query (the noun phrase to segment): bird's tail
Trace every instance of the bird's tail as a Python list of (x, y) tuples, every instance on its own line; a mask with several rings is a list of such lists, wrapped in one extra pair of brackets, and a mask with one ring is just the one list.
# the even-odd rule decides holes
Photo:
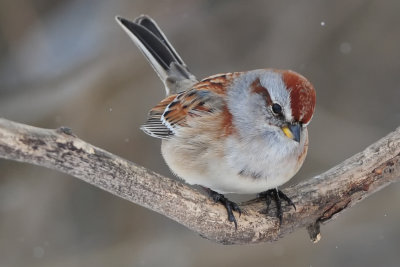
[(133, 21), (128, 20), (118, 16), (116, 18), (117, 21), (149, 61), (151, 65), (165, 85), (166, 93), (168, 95), (180, 92), (188, 89), (197, 81), (195, 76), (191, 74), (186, 65), (153, 19), (146, 15), (141, 15)]

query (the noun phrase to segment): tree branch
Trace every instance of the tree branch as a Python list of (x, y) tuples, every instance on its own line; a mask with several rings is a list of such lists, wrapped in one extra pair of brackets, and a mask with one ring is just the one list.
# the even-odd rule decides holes
[(74, 136), (68, 128), (60, 128), (56, 130), (38, 128), (0, 119), (0, 158), (25, 162), (54, 169), (71, 175), (120, 197), (160, 213), (182, 224), (206, 238), (224, 244), (249, 244), (275, 240), (301, 227), (307, 227), (311, 237), (316, 242), (319, 238), (319, 224), (330, 220), (342, 211), (348, 208), (392, 182), (400, 180), (400, 127), (391, 133), (354, 156), (322, 174), (284, 190), (297, 206), (297, 212), (287, 206), (281, 227), (275, 216), (274, 207), (265, 215), (265, 204), (257, 200), (246, 202), (241, 207), (245, 210), (245, 214), (238, 218), (238, 230), (228, 221), (225, 208), (213, 202), (205, 195), (178, 181), (160, 175), (85, 142)]

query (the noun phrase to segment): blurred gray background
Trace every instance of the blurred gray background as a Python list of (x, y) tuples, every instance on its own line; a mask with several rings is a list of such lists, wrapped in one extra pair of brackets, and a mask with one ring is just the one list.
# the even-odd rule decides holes
[[(148, 137), (138, 129), (145, 119), (148, 110), (163, 98), (163, 85), (138, 50), (113, 19), (115, 15), (133, 18), (143, 13), (154, 17), (198, 78), (217, 73), (269, 67), (293, 69), (308, 77), (317, 90), (317, 110), (310, 127), (310, 151), (304, 166), (292, 182), (297, 182), (326, 170), (364, 148), (400, 125), (400, 1), (211, 1), (169, 1), (121, 0), (109, 1), (21, 0), (9, 1), (1, 0), (0, 5), (0, 117), (41, 127), (52, 128), (68, 126), (81, 138), (93, 144), (165, 175), (172, 176), (161, 157), (159, 140)], [(343, 214), (336, 220), (322, 227), (322, 240), (317, 244), (311, 244), (305, 230), (299, 230), (277, 242), (247, 246), (222, 246), (203, 239), (179, 224), (153, 212), (113, 196), (72, 177), (36, 166), (0, 160), (0, 266), (295, 266), (398, 266), (400, 262), (400, 238), (399, 183), (389, 186)]]

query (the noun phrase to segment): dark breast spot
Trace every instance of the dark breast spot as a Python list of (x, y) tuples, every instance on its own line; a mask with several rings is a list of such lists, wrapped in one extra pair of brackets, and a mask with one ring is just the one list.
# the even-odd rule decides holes
[(246, 168), (241, 169), (239, 173), (237, 174), (240, 176), (246, 177), (250, 177), (254, 179), (258, 179), (262, 177), (262, 174), (258, 172), (255, 172), (251, 171), (245, 167)]

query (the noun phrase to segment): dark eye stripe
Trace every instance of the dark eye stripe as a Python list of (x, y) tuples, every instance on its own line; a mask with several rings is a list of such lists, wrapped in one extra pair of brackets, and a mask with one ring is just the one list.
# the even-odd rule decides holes
[(261, 85), (260, 80), (258, 77), (251, 85), (251, 90), (254, 94), (255, 93), (262, 95), (265, 99), (268, 106), (271, 106), (273, 103), (271, 99), (270, 95), (267, 89)]

